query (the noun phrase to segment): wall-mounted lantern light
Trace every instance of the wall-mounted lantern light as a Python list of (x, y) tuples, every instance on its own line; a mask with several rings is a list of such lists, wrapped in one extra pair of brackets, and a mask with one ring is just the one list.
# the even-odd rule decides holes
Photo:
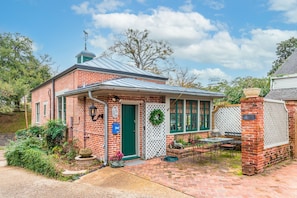
[(103, 118), (103, 115), (105, 114), (99, 114), (96, 119), (95, 119), (97, 112), (97, 107), (92, 104), (89, 108), (89, 115), (91, 116), (92, 120), (92, 121), (96, 121), (100, 118), (104, 119)]
[(113, 102), (121, 102), (121, 99), (117, 96), (115, 96), (112, 98)]

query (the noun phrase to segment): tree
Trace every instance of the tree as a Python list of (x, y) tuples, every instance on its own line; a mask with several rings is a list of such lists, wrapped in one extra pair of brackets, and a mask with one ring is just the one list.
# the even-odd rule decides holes
[(252, 87), (256, 87), (261, 88), (261, 92), (260, 95), (261, 97), (265, 97), (268, 93), (270, 89), (270, 82), (268, 78), (255, 78), (248, 76), (250, 77), (238, 77), (234, 79), (231, 83), (226, 82), (228, 81), (223, 81), (219, 83), (215, 86), (209, 87), (206, 89), (213, 91), (219, 91), (224, 93), (225, 94), (225, 98), (217, 100), (216, 102), (218, 103), (222, 102), (226, 102), (230, 104), (238, 104), (240, 103), (240, 99), (244, 97), (243, 89), (246, 88)]
[(294, 51), (297, 47), (297, 38), (291, 37), (290, 39), (283, 41), (277, 44), (277, 47), (276, 51), (277, 59), (273, 62), (272, 67), (272, 68), (268, 73), (269, 76), (274, 74), (277, 70), (285, 61)]
[(170, 76), (169, 79), (169, 84), (173, 85), (178, 86), (189, 88), (202, 88), (201, 83), (199, 82), (197, 82), (199, 77), (199, 75), (192, 73), (189, 72), (187, 67), (186, 69), (179, 68), (175, 70), (174, 71), (174, 76)]
[(10, 107), (13, 103), (15, 108), (19, 108), (21, 99), (28, 95), (30, 90), (51, 77), (50, 59), (48, 55), (44, 55), (37, 58), (33, 55), (32, 41), (27, 37), (23, 36), (18, 33), (13, 34), (9, 33), (0, 34), (0, 83), (8, 85), (10, 90), (9, 94), (4, 98), (3, 96), (1, 99), (2, 104), (6, 104), (6, 107)]
[[(147, 30), (142, 31), (130, 29), (128, 29), (119, 39), (114, 42), (113, 46), (109, 47), (109, 49), (103, 52), (102, 56), (112, 57), (113, 55), (126, 56), (130, 61), (134, 62), (136, 67), (141, 69), (146, 70), (159, 74), (163, 72), (161, 68), (156, 65), (161, 61), (169, 61), (169, 57), (173, 54), (173, 49), (165, 41), (161, 41), (153, 40), (149, 38), (149, 31)], [(168, 68), (163, 69), (168, 71)]]

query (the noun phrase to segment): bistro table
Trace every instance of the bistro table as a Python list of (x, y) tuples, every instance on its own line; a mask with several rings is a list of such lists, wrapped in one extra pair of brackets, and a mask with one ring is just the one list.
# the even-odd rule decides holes
[(199, 139), (199, 141), (205, 144), (210, 144), (213, 146), (208, 147), (210, 150), (211, 155), (213, 159), (215, 159), (219, 152), (221, 144), (222, 145), (227, 144), (233, 141), (234, 140), (233, 138), (217, 137), (210, 137), (212, 138), (207, 138)]
[(207, 143), (225, 143), (233, 141), (235, 139), (231, 138), (217, 137), (210, 137), (212, 138), (207, 138), (199, 139), (199, 141)]

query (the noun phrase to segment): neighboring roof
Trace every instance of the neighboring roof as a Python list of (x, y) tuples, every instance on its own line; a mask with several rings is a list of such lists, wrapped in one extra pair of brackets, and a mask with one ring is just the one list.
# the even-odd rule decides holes
[(164, 84), (159, 84), (151, 82), (138, 80), (130, 78), (119, 78), (121, 79), (116, 79), (94, 84), (80, 88), (64, 93), (65, 96), (68, 96), (80, 94), (88, 91), (105, 90), (131, 91), (140, 92), (147, 92), (166, 95), (167, 94), (179, 94), (197, 96), (202, 96), (214, 98), (220, 98), (224, 97), (224, 94), (216, 92), (207, 91), (198, 89), (191, 88), (187, 88), (175, 86), (172, 86)]
[(57, 79), (70, 72), (76, 69), (81, 69), (86, 70), (103, 72), (112, 74), (116, 74), (129, 76), (134, 77), (146, 78), (154, 80), (160, 80), (165, 81), (169, 79), (166, 77), (152, 73), (148, 71), (143, 70), (136, 67), (121, 63), (121, 62), (111, 59), (103, 57), (98, 57), (89, 61), (83, 62), (85, 63), (76, 64), (72, 66), (45, 82), (31, 90), (32, 91), (52, 81), (53, 80)]
[(295, 74), (297, 73), (297, 50), (295, 50), (287, 59), (278, 69), (274, 74), (274, 76), (284, 75)]
[(290, 88), (288, 89), (278, 89), (270, 90), (270, 91), (265, 97), (265, 98), (277, 100), (282, 100), (286, 101), (293, 100), (297, 100), (297, 89), (295, 88)]

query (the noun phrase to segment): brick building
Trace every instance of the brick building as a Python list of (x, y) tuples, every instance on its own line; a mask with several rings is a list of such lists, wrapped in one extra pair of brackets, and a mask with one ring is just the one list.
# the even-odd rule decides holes
[[(62, 120), (68, 128), (68, 139), (76, 139), (80, 148), (90, 147), (97, 157), (106, 163), (110, 156), (114, 155), (116, 151), (122, 151), (127, 158), (139, 157), (144, 159), (148, 159), (157, 156), (166, 155), (166, 147), (170, 141), (174, 140), (176, 135), (186, 138), (190, 135), (197, 134), (206, 134), (211, 130), (212, 122), (211, 114), (213, 98), (222, 98), (224, 94), (196, 89), (192, 89), (166, 85), (167, 78), (106, 58), (96, 58), (94, 54), (83, 50), (77, 57), (77, 63), (49, 80), (40, 85), (32, 90), (32, 124), (43, 125), (49, 120), (56, 119)], [(157, 121), (163, 121), (158, 124), (151, 122), (150, 117)]]

